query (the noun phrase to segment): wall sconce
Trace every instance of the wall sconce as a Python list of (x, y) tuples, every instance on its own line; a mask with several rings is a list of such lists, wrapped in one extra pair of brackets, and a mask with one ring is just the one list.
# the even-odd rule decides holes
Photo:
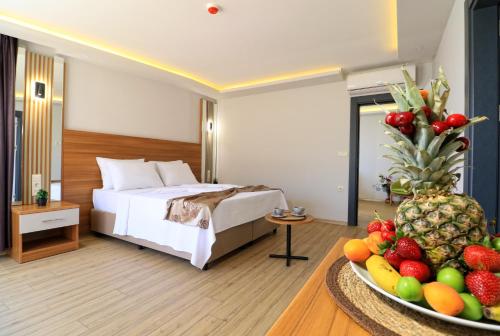
[(213, 121), (209, 120), (207, 123), (207, 130), (208, 132), (212, 132), (213, 130)]
[(42, 100), (45, 99), (45, 83), (36, 81), (33, 86), (33, 97), (37, 98)]

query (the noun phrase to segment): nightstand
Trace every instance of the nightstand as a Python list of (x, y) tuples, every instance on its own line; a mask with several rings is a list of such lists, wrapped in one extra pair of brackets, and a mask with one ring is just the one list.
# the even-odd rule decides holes
[(79, 216), (79, 205), (62, 201), (64, 202), (49, 202), (46, 206), (42, 207), (35, 204), (31, 205), (12, 206), (12, 247), (10, 253), (11, 257), (20, 263), (39, 259), (57, 254), (79, 249), (79, 236), (78, 232)]

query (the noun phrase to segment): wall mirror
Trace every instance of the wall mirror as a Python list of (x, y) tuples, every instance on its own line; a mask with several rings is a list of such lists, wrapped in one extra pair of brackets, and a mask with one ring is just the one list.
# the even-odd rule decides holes
[(64, 59), (60, 57), (33, 52), (26, 47), (19, 47), (16, 69), (16, 101), (15, 124), (15, 154), (13, 188), (13, 204), (32, 204), (36, 193), (40, 188), (48, 191), (51, 200), (61, 200), (62, 142), (63, 120), (64, 74)]

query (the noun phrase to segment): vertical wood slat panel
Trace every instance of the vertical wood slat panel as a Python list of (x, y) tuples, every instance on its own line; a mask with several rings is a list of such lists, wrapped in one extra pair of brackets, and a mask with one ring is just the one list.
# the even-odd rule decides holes
[[(28, 51), (26, 56), (25, 93), (25, 97), (23, 123), (23, 136), (22, 191), (24, 204), (31, 204), (33, 200), (32, 196), (31, 177), (34, 174), (42, 174), (42, 188), (46, 190), (50, 191), (50, 172), (52, 120), (52, 94), (53, 72), (53, 58), (33, 53)], [(32, 96), (32, 89), (34, 81), (45, 82), (45, 99), (41, 100)]]

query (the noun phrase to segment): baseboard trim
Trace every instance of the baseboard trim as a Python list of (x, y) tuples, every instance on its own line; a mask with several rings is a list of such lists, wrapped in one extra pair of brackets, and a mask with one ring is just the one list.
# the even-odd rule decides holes
[(347, 226), (348, 224), (347, 222), (343, 221), (339, 221), (326, 219), (316, 218), (315, 221), (318, 222), (322, 223), (331, 224)]

